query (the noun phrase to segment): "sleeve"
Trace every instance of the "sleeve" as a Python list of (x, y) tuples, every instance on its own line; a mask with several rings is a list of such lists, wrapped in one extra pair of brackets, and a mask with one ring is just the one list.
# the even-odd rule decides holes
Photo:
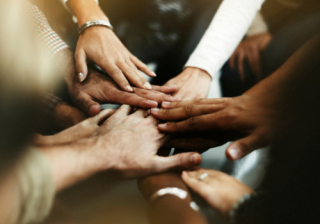
[[(69, 8), (67, 5), (67, 2), (70, 0), (61, 0), (61, 1), (66, 9), (73, 15), (72, 20), (73, 18), (74, 23), (77, 23), (78, 21), (76, 17), (77, 16), (74, 16), (74, 14)], [(99, 0), (94, 0), (98, 3), (96, 4), (99, 4)]]
[(224, 0), (221, 4), (208, 29), (186, 64), (185, 67), (196, 67), (205, 70), (213, 77), (221, 68), (231, 55), (242, 39), (243, 38), (264, 1), (265, 0)]
[(49, 55), (52, 57), (62, 50), (69, 48), (67, 44), (63, 41), (55, 31), (53, 31), (48, 22), (45, 16), (39, 9), (39, 8), (31, 4), (32, 3), (27, 3), (29, 11), (31, 15), (37, 30), (39, 37), (40, 35), (40, 40), (50, 53)]
[(268, 28), (266, 22), (265, 22), (263, 17), (259, 11), (256, 15), (256, 16), (249, 29), (247, 32), (246, 36), (248, 36), (248, 37), (263, 33), (267, 33), (268, 32)]
[(55, 189), (53, 180), (53, 176), (49, 161), (47, 159), (39, 150), (35, 149), (30, 149), (19, 164), (17, 171), (17, 189), (18, 193), (17, 202), (18, 207), (15, 211), (15, 216), (13, 219), (15, 224), (21, 224), (38, 223), (44, 220), (49, 214), (53, 204), (55, 195)]

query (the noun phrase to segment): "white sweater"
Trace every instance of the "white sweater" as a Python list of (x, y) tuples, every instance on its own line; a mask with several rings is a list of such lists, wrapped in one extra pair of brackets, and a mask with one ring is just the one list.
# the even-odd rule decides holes
[(232, 54), (248, 30), (251, 24), (264, 1), (265, 0), (224, 0), (221, 4), (208, 29), (186, 64), (185, 67), (196, 67), (207, 71), (212, 77), (217, 73)]

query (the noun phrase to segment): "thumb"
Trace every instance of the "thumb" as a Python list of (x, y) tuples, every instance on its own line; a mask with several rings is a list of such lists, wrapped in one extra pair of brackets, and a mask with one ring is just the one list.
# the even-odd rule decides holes
[(234, 161), (239, 159), (243, 157), (253, 151), (259, 148), (266, 146), (268, 144), (264, 144), (264, 141), (261, 139), (256, 135), (251, 135), (247, 137), (236, 141), (231, 144), (230, 145), (226, 150), (226, 154), (227, 158)]
[(79, 94), (78, 98), (77, 99), (78, 106), (89, 116), (91, 117), (96, 115), (101, 111), (101, 107), (100, 104), (92, 100), (92, 99), (89, 95), (85, 94)]
[(83, 82), (86, 78), (88, 73), (87, 62), (86, 58), (86, 54), (84, 50), (80, 50), (75, 53), (75, 58), (76, 74), (77, 72), (79, 82)]
[(163, 172), (171, 170), (183, 169), (187, 169), (192, 168), (200, 164), (202, 159), (200, 154), (192, 152), (193, 153), (183, 153), (172, 156), (166, 157), (157, 157), (157, 160), (155, 164), (157, 164), (157, 172)]

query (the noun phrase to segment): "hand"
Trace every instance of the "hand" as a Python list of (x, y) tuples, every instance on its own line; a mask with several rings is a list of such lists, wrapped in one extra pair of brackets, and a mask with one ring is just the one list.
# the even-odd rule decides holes
[(98, 115), (87, 119), (57, 134), (49, 136), (43, 136), (39, 134), (36, 134), (34, 140), (33, 139), (33, 144), (37, 146), (49, 146), (65, 144), (71, 143), (76, 141), (90, 137), (100, 128), (99, 124), (112, 115), (115, 111), (111, 109), (101, 111)]
[[(99, 137), (99, 148), (101, 148), (101, 155), (110, 158), (112, 157), (104, 151), (107, 149), (114, 156), (111, 162), (114, 170), (119, 172), (124, 178), (134, 178), (155, 173), (163, 172), (174, 169), (178, 169), (190, 167), (194, 167), (201, 162), (201, 156), (197, 153), (186, 153), (168, 157), (161, 157), (156, 154), (158, 150), (168, 137), (158, 131), (157, 127), (158, 121), (151, 116), (149, 116), (147, 111), (139, 110), (130, 115), (131, 107), (127, 105), (123, 105), (119, 110), (112, 115), (109, 119), (104, 122), (94, 135)], [(102, 166), (106, 165), (105, 160), (101, 159)]]
[(87, 119), (87, 115), (85, 114), (79, 109), (68, 104), (68, 103), (62, 101), (58, 103), (53, 111), (53, 118), (54, 126), (60, 130), (62, 129), (66, 129), (75, 125), (86, 119)]
[(99, 113), (101, 109), (100, 103), (125, 104), (145, 109), (156, 107), (163, 101), (178, 101), (180, 100), (167, 94), (174, 92), (177, 88), (173, 86), (170, 87), (168, 86), (161, 87), (157, 86), (153, 86), (153, 90), (146, 90), (138, 88), (133, 87), (134, 93), (128, 93), (120, 90), (118, 86), (108, 77), (95, 71), (91, 71), (90, 75), (85, 82), (81, 83), (74, 81), (68, 83), (69, 94), (75, 104), (91, 117)]
[[(211, 131), (232, 131), (243, 138), (234, 142), (227, 148), (226, 154), (229, 159), (233, 160), (237, 160), (256, 149), (267, 146), (271, 143), (274, 129), (276, 121), (280, 113), (278, 105), (268, 93), (263, 95), (244, 95), (233, 98), (207, 99), (188, 101), (176, 103), (164, 103), (162, 104), (165, 109), (152, 109), (151, 114), (158, 119), (169, 121), (183, 121), (177, 122), (169, 122), (158, 126), (160, 131), (171, 134), (188, 132)], [(230, 137), (231, 141), (234, 137), (234, 133)]]
[(133, 92), (133, 90), (129, 83), (130, 82), (137, 87), (150, 90), (152, 88), (143, 75), (138, 69), (144, 72), (151, 77), (156, 77), (155, 73), (150, 70), (147, 66), (129, 52), (111, 29), (104, 27), (96, 26), (98, 27), (91, 27), (84, 31), (84, 33), (79, 37), (75, 53), (76, 70), (79, 75), (79, 81), (81, 82), (85, 80), (88, 74), (87, 61), (88, 59), (94, 62), (109, 74), (112, 79), (117, 83), (122, 90), (129, 92)]
[(196, 68), (187, 67), (181, 74), (174, 78), (168, 81), (165, 85), (166, 86), (170, 86), (174, 85), (177, 86), (177, 90), (172, 95), (182, 100), (189, 100), (201, 98), (207, 98), (209, 91), (211, 82), (211, 78), (209, 74), (203, 70)]
[(244, 66), (244, 60), (247, 59), (253, 72), (256, 76), (257, 80), (261, 80), (262, 79), (261, 66), (260, 56), (261, 52), (265, 49), (267, 45), (270, 41), (272, 37), (269, 33), (262, 33), (264, 34), (260, 34), (248, 37), (243, 40), (236, 49), (230, 59), (230, 65), (232, 69), (235, 69), (235, 61), (237, 57), (238, 63), (238, 67), (241, 78), (243, 82), (245, 78), (244, 69), (243, 64)]
[[(217, 171), (213, 170), (209, 170), (198, 168), (193, 171), (183, 171), (182, 178), (185, 183), (189, 187), (207, 201), (210, 206), (221, 214), (227, 218), (232, 207), (235, 202), (236, 202), (247, 193), (251, 193), (254, 191), (244, 184), (232, 177), (224, 173)], [(202, 180), (199, 180), (200, 175), (206, 173), (209, 175)]]

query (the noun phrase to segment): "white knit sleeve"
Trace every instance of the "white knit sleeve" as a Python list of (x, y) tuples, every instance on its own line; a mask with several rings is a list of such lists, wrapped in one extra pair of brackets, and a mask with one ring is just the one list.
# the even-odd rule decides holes
[(255, 35), (268, 32), (268, 28), (266, 22), (265, 22), (263, 17), (260, 12), (258, 12), (255, 18), (247, 32), (246, 36), (250, 37)]
[(231, 55), (246, 33), (251, 24), (264, 1), (265, 0), (224, 0), (221, 4), (208, 29), (186, 64), (185, 67), (196, 67), (205, 70), (213, 77), (221, 68)]

